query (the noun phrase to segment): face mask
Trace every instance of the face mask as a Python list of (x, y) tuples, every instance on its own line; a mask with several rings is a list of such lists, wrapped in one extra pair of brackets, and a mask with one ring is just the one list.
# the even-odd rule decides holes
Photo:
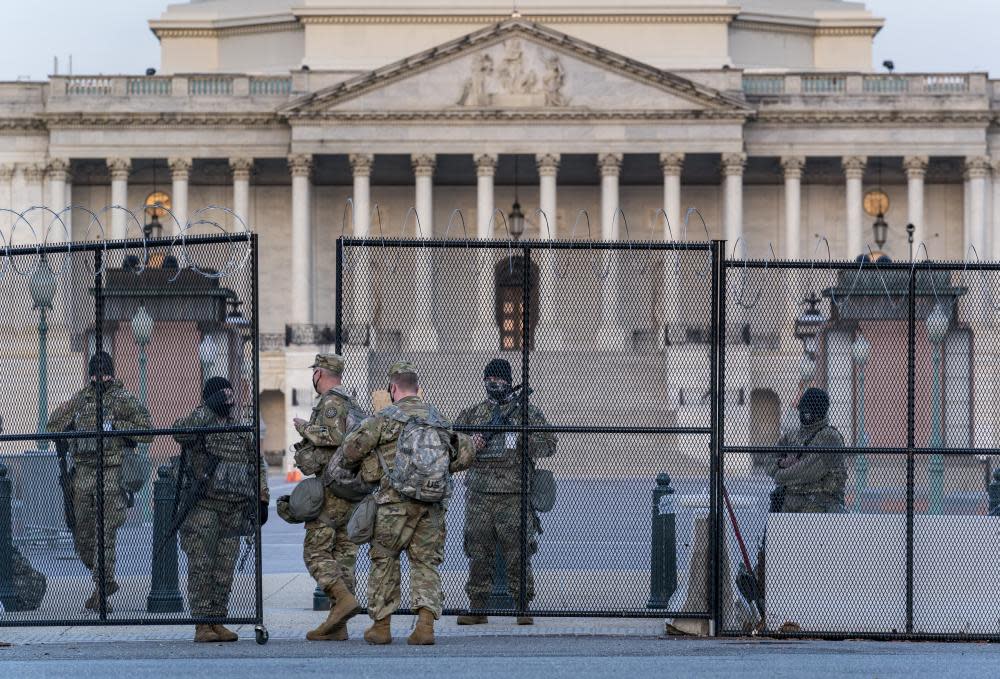
[(804, 426), (809, 426), (818, 422), (821, 418), (817, 414), (810, 411), (806, 411), (800, 410), (799, 415), (800, 423)]
[(387, 389), (390, 399), (391, 403), (395, 403), (397, 401), (396, 400), (393, 394), (393, 385), (390, 384)]
[(511, 392), (511, 386), (505, 382), (499, 381), (486, 381), (485, 384), (486, 393), (490, 399), (499, 402), (505, 401), (509, 396)]
[(312, 384), (316, 393), (319, 394), (321, 393), (319, 387), (319, 378), (318, 376), (319, 374), (317, 370), (313, 375), (312, 380)]

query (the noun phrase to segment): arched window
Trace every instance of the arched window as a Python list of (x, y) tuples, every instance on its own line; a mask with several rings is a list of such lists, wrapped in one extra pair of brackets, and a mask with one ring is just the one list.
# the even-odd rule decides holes
[(496, 265), (494, 270), (495, 290), (495, 314), (500, 334), (500, 349), (507, 351), (521, 350), (524, 346), (526, 334), (528, 349), (534, 349), (534, 330), (537, 325), (539, 309), (538, 273), (537, 266), (532, 262), (528, 261), (529, 287), (529, 326), (526, 333), (523, 325), (524, 279), (525, 259), (519, 256), (511, 257), (504, 256)]

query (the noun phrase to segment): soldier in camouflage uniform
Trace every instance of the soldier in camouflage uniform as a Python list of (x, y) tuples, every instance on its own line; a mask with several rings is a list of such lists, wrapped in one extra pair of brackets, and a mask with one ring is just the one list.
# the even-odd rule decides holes
[[(472, 436), (477, 455), (464, 481), (467, 488), (464, 533), (464, 549), (470, 561), (469, 576), (465, 589), (470, 601), (472, 613), (458, 617), (458, 625), (487, 624), (487, 617), (474, 612), (485, 608), (491, 591), (498, 545), (504, 557), (509, 593), (517, 601), (521, 582), (521, 538), (522, 459), (527, 447), (529, 486), (526, 490), (530, 501), (536, 459), (551, 457), (556, 451), (557, 437), (551, 433), (529, 434), (526, 448), (517, 432), (489, 432)], [(512, 370), (507, 360), (497, 359), (490, 362), (483, 371), (487, 400), (461, 412), (456, 420), (457, 425), (485, 425), (495, 423), (519, 427), (522, 422), (521, 400), (512, 390)], [(540, 519), (533, 507), (528, 514), (526, 599), (530, 602), (534, 595), (534, 581), (529, 558), (537, 551), (536, 535), (541, 532)], [(538, 408), (528, 405), (528, 424), (547, 425), (547, 420)], [(531, 616), (518, 616), (517, 624), (533, 624)]]
[[(355, 596), (355, 563), (359, 547), (347, 538), (346, 526), (356, 505), (355, 501), (339, 497), (331, 486), (326, 486), (324, 502), (319, 518), (305, 524), (306, 533), (303, 547), (304, 561), (310, 573), (334, 604), (324, 622), (305, 636), (309, 640), (348, 640), (346, 621), (356, 614), (359, 606)], [(355, 420), (361, 411), (350, 394), (341, 385), (345, 359), (336, 354), (318, 354), (313, 365), (312, 385), (320, 397), (308, 421), (296, 417), (293, 424), (303, 439), (295, 446), (296, 466), (307, 476), (320, 476), (351, 426), (358, 424)]]
[[(97, 431), (97, 388), (100, 381), (102, 391), (103, 431), (147, 429), (151, 426), (149, 413), (139, 401), (125, 390), (122, 383), (114, 378), (114, 366), (110, 355), (102, 351), (96, 353), (88, 363), (89, 385), (58, 407), (48, 419), (48, 432), (62, 432), (72, 430), (79, 432)], [(85, 603), (85, 609), (97, 611), (100, 607), (98, 556), (98, 461), (96, 437), (71, 440), (70, 446), (75, 466), (73, 478), (73, 507), (76, 520), (74, 547), (83, 564), (92, 572), (96, 588)], [(133, 438), (107, 437), (103, 439), (103, 501), (104, 585), (107, 598), (119, 590), (115, 579), (115, 545), (117, 530), (125, 521), (125, 500), (120, 483), (123, 449), (153, 440), (151, 435)]]
[(808, 453), (804, 447), (840, 448), (844, 446), (844, 439), (838, 430), (830, 425), (828, 417), (829, 397), (823, 389), (809, 388), (801, 397), (798, 410), (801, 426), (795, 431), (783, 434), (777, 443), (778, 447), (790, 447), (794, 450), (766, 454), (761, 463), (765, 472), (775, 480), (776, 489), (772, 511), (796, 513), (835, 513), (845, 511), (846, 462), (842, 454)]
[[(180, 540), (188, 562), (188, 597), (192, 618), (221, 618), (226, 617), (241, 536), (253, 534), (255, 517), (262, 524), (266, 522), (269, 497), (265, 467), (259, 460), (252, 433), (193, 433), (174, 434), (174, 438), (184, 449), (183, 473), (187, 482), (184, 494), (198, 493), (197, 497), (183, 496), (182, 502), (189, 508), (180, 529)], [(203, 403), (188, 416), (177, 420), (173, 427), (180, 429), (195, 429), (246, 424), (233, 409), (234, 401), (231, 385), (224, 377), (212, 377), (203, 388)], [(198, 624), (195, 633), (195, 642), (236, 641), (239, 636), (220, 624)]]
[[(407, 641), (411, 645), (434, 644), (433, 622), (441, 616), (443, 601), (439, 569), (444, 557), (446, 496), (443, 502), (425, 503), (405, 497), (391, 485), (383, 470), (394, 469), (398, 441), (406, 425), (382, 411), (365, 421), (345, 439), (343, 466), (347, 469), (361, 469), (362, 478), (370, 482), (380, 482), (377, 498), (377, 516), (370, 551), (372, 565), (367, 592), (369, 613), (374, 622), (364, 635), (369, 644), (387, 644), (391, 642), (390, 620), (392, 613), (401, 605), (399, 553), (406, 550), (410, 569), (411, 606), (418, 611), (418, 623)], [(437, 410), (419, 396), (416, 369), (408, 362), (397, 362), (389, 368), (389, 393), (393, 404), (407, 416), (444, 421)], [(442, 437), (441, 444), (449, 450), (449, 473), (467, 469), (474, 454), (470, 437), (453, 433)]]

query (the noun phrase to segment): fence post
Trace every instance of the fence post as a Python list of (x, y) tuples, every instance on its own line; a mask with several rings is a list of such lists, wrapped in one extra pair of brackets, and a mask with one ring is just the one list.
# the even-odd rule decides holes
[(4, 464), (0, 463), (0, 598), (5, 610), (16, 608), (16, 593), (13, 586), (13, 550), (11, 520), (11, 482), (7, 475), (8, 469)]
[(652, 501), (651, 575), (650, 592), (647, 608), (654, 609), (662, 609), (669, 608), (670, 599), (677, 587), (676, 520), (673, 499), (674, 490), (671, 486), (671, 480), (668, 474), (662, 473), (656, 477), (657, 484), (653, 492)]
[(183, 611), (183, 600), (178, 588), (178, 559), (176, 536), (167, 534), (171, 526), (176, 498), (171, 466), (164, 465), (159, 467), (154, 485), (154, 535), (151, 590), (147, 600), (147, 613), (167, 613)]
[(993, 516), (1000, 516), (1000, 467), (993, 472), (992, 482), (988, 485), (989, 514)]

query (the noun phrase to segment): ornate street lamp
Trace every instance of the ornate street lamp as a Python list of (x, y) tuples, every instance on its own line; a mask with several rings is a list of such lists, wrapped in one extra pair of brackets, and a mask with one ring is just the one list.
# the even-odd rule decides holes
[[(932, 351), (932, 392), (931, 433), (930, 448), (940, 452), (943, 445), (942, 436), (942, 387), (941, 382), (942, 348), (950, 323), (949, 316), (939, 303), (926, 318), (927, 331)], [(928, 511), (932, 514), (941, 514), (943, 507), (943, 483), (944, 469), (943, 454), (936, 452), (930, 456), (928, 467), (928, 476), (930, 493)]]
[[(38, 334), (39, 340), (39, 385), (38, 408), (38, 434), (43, 434), (47, 429), (47, 333), (48, 329), (46, 311), (51, 309), (57, 286), (55, 276), (48, 263), (43, 252), (36, 267), (29, 280), (29, 289), (35, 309), (39, 310)], [(39, 439), (39, 450), (44, 452), (48, 451), (49, 442), (44, 439)]]
[(515, 154), (514, 161), (514, 190), (515, 196), (511, 211), (508, 215), (508, 223), (511, 237), (515, 240), (519, 240), (523, 234), (525, 229), (525, 217), (518, 199), (518, 158)]
[(210, 371), (219, 353), (220, 348), (217, 341), (209, 334), (205, 334), (199, 346), (199, 357), (202, 369), (202, 381), (203, 386), (211, 376)]
[[(858, 381), (857, 393), (858, 403), (858, 410), (857, 429), (855, 445), (858, 448), (864, 448), (868, 446), (867, 434), (865, 428), (865, 368), (870, 356), (870, 343), (863, 335), (859, 334), (852, 346), (852, 357), (857, 367)], [(862, 454), (855, 457), (855, 486), (854, 507), (857, 512), (860, 508), (862, 495), (866, 489), (867, 483), (868, 463), (866, 455)]]
[(878, 212), (876, 218), (876, 219), (872, 226), (875, 241), (879, 252), (882, 251), (887, 240), (888, 223), (885, 221), (883, 212)]
[[(143, 407), (148, 407), (148, 366), (147, 347), (151, 340), (153, 330), (154, 320), (142, 304), (132, 318), (131, 323), (134, 338), (139, 350), (139, 400)], [(150, 483), (143, 483), (140, 493), (139, 502), (146, 519), (151, 518), (152, 504), (150, 500)], [(138, 446), (142, 469), (150, 469), (149, 443), (139, 443)]]
[(813, 292), (800, 303), (808, 308), (796, 318), (794, 325), (794, 336), (802, 342), (804, 357), (800, 365), (800, 372), (803, 382), (803, 387), (809, 384), (815, 376), (817, 359), (818, 343), (818, 337), (826, 321), (818, 306), (821, 300)]

